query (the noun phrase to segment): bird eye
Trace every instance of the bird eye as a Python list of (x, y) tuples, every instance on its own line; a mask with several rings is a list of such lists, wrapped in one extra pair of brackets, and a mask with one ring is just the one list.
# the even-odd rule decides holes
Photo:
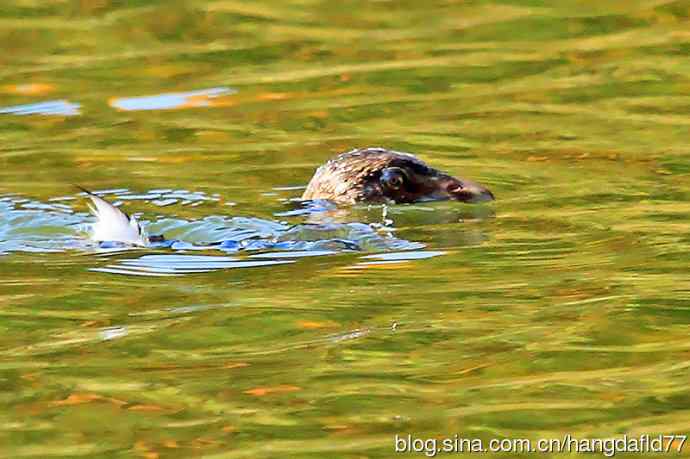
[(393, 168), (388, 168), (383, 171), (381, 177), (381, 181), (383, 185), (392, 190), (397, 190), (401, 189), (404, 183), (405, 179), (405, 173), (399, 168), (395, 167)]

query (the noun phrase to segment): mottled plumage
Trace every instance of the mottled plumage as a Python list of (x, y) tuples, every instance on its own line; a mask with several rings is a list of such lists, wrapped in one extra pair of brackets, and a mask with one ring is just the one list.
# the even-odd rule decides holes
[(321, 199), (344, 203), (371, 202), (392, 202), (403, 203), (430, 200), (450, 199), (468, 202), (484, 201), (493, 199), (493, 195), (488, 189), (468, 180), (456, 178), (430, 167), (411, 154), (379, 148), (364, 148), (342, 153), (318, 168), (301, 197), (305, 200)]

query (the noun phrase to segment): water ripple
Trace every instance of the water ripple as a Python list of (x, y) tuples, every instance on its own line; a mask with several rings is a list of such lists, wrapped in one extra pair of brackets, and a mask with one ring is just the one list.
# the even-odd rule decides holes
[(50, 101), (5, 107), (0, 107), (0, 114), (21, 115), (41, 115), (64, 116), (76, 116), (80, 114), (81, 105), (77, 103), (73, 103), (66, 100), (56, 100)]
[[(361, 252), (394, 252), (388, 260), (382, 253), (376, 256), (383, 261), (429, 258), (443, 252), (423, 252), (424, 244), (393, 237), (394, 229), (376, 224), (352, 223), (303, 223), (293, 224), (251, 217), (210, 215), (197, 220), (189, 220), (182, 218), (161, 217), (150, 220), (137, 216), (148, 234), (165, 236), (165, 240), (151, 243), (150, 249), (138, 249), (116, 242), (93, 242), (88, 237), (93, 217), (83, 212), (76, 212), (64, 197), (57, 201), (42, 202), (15, 196), (0, 197), (0, 254), (6, 255), (13, 252), (41, 253), (75, 251), (98, 254), (100, 260), (107, 260), (106, 264), (89, 268), (89, 271), (140, 276), (173, 276), (202, 273), (219, 270), (271, 266), (293, 263), (302, 258)], [(167, 205), (181, 206), (186, 202), (217, 202), (219, 196), (185, 190), (154, 190), (136, 195), (124, 189), (109, 190), (121, 201), (157, 204), (161, 200), (176, 200)], [(121, 255), (142, 250), (173, 251), (165, 254), (146, 254), (137, 258), (119, 259)], [(198, 255), (182, 254), (189, 251), (225, 253), (229, 255), (202, 254)]]
[(233, 94), (236, 90), (225, 87), (218, 87), (207, 89), (175, 93), (165, 93), (147, 96), (133, 97), (114, 98), (109, 101), (110, 106), (122, 111), (164, 110), (187, 108), (206, 107), (214, 105), (216, 98)]

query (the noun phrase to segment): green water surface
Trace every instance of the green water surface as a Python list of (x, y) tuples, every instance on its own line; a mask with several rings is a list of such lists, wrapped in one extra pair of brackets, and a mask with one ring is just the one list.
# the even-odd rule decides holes
[[(559, 438), (567, 433), (580, 438), (689, 433), (690, 417), (690, 2), (681, 0), (537, 1), (241, 1), (4, 0), (0, 8), (0, 104), (8, 113), (0, 115), (0, 309), (0, 457), (177, 458), (395, 458), (395, 434), (429, 438)], [(305, 217), (281, 217), (319, 164), (339, 151), (372, 145), (413, 152), (436, 167), (486, 184), (498, 198), (488, 206), (442, 203), (389, 208), (395, 238), (425, 245), (419, 259), (397, 261), (354, 251), (299, 259), (285, 264), (166, 277), (121, 275), (91, 270), (114, 260), (147, 254), (146, 250), (104, 257), (92, 249), (60, 247), (77, 236), (72, 226), (89, 220), (73, 183), (99, 190), (126, 189), (133, 194), (165, 189), (199, 192), (214, 199), (157, 206), (148, 199), (126, 200), (124, 208), (151, 222), (173, 218), (191, 225), (208, 218), (245, 217), (298, 225)], [(171, 109), (122, 109), (127, 98), (213, 89), (225, 91), (214, 95), (187, 95)], [(56, 113), (17, 115), (17, 106), (63, 100)], [(376, 222), (376, 209), (342, 209), (336, 220)]]

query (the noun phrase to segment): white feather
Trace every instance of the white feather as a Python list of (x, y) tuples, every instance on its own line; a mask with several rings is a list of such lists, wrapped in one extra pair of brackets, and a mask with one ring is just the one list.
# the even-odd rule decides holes
[(88, 205), (91, 212), (97, 219), (92, 228), (91, 238), (96, 241), (119, 242), (142, 246), (148, 246), (148, 238), (134, 217), (129, 217), (122, 211), (112, 204), (96, 195), (84, 190), (94, 205)]

